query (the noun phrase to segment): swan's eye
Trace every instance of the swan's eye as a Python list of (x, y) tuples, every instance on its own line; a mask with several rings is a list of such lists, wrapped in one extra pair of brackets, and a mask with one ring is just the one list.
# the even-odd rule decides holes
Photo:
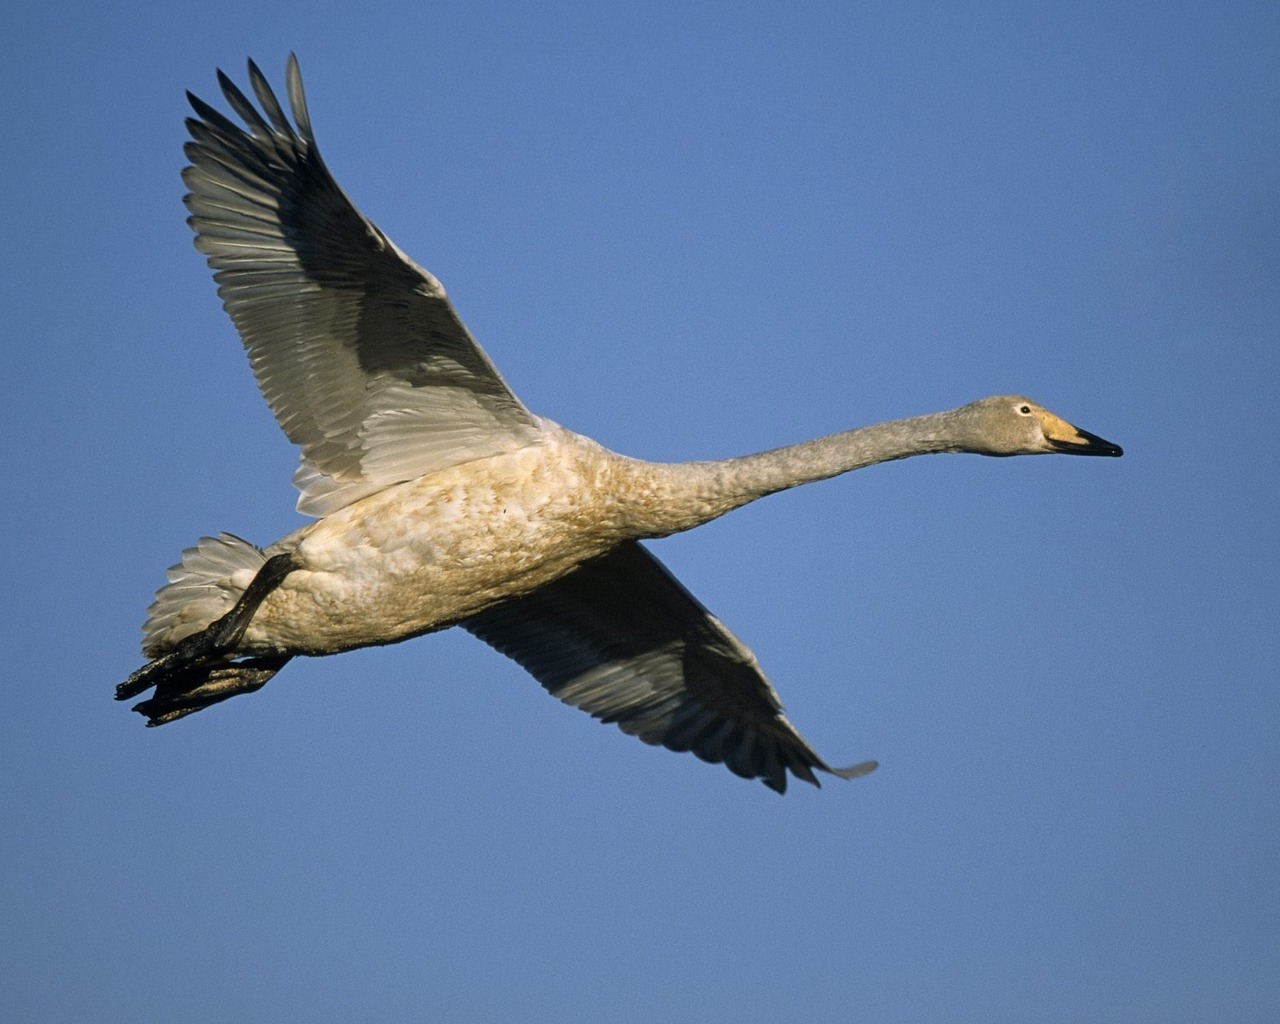
[(1019, 413), (1025, 415), (1030, 415), (1032, 410), (1029, 405), (1023, 404), (1018, 409)]

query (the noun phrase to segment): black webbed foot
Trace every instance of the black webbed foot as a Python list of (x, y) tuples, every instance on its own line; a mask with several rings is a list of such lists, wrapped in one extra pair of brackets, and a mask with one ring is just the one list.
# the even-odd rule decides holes
[(149, 699), (135, 705), (132, 709), (148, 718), (147, 725), (151, 727), (162, 725), (237, 695), (258, 690), (290, 660), (290, 655), (253, 657), (241, 661), (189, 666), (176, 670), (157, 683), (155, 694)]

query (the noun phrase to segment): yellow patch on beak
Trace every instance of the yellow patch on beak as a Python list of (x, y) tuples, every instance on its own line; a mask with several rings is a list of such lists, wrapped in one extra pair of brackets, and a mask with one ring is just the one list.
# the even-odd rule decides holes
[(1042, 408), (1036, 407), (1034, 412), (1041, 424), (1046, 444), (1046, 451), (1068, 454), (1117, 457), (1123, 455), (1123, 449), (1104, 439), (1079, 428)]
[(1043, 432), (1047, 440), (1071, 444), (1080, 444), (1087, 443), (1086, 438), (1082, 437), (1078, 428), (1047, 410), (1037, 409), (1036, 414), (1041, 423)]

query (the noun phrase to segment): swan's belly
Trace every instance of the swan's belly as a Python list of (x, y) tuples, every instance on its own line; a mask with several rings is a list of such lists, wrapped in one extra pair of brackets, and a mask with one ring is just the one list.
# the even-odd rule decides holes
[(507, 599), (533, 591), (619, 543), (627, 534), (599, 482), (601, 467), (596, 458), (549, 458), (546, 446), (539, 446), (465, 465), (394, 487), (349, 506), (283, 540), (277, 549), (292, 549), (299, 565), (261, 605), (244, 638), (245, 652), (270, 650), (320, 654), (395, 641), (445, 627)]

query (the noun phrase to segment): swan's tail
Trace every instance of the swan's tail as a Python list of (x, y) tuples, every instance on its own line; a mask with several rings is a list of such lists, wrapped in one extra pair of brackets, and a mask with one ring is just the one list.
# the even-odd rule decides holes
[(143, 654), (149, 658), (156, 658), (174, 649), (178, 642), (204, 629), (231, 610), (267, 559), (261, 550), (243, 539), (224, 532), (215, 537), (202, 537), (196, 545), (183, 551), (180, 562), (168, 569), (166, 575), (169, 582), (158, 591), (143, 628)]

